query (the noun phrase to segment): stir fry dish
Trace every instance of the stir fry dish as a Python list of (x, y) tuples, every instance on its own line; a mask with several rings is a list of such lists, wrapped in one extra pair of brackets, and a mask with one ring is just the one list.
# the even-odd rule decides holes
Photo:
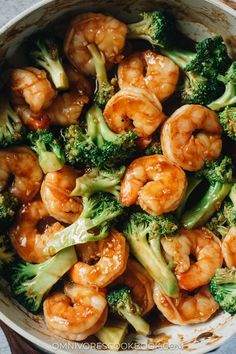
[(10, 68), (7, 82), (0, 94), (0, 269), (2, 277), (9, 283), (13, 297), (29, 312), (43, 315), (47, 328), (54, 334), (69, 340), (81, 341), (92, 335), (104, 343), (120, 344), (128, 333), (134, 332), (145, 336), (152, 335), (150, 317), (164, 316), (169, 322), (180, 326), (207, 321), (220, 308), (233, 316), (236, 312), (236, 187), (234, 157), (231, 147), (236, 140), (236, 64), (228, 55), (222, 36), (207, 38), (196, 44), (186, 40), (176, 40), (184, 36), (177, 31), (174, 18), (163, 10), (142, 14), (139, 22), (126, 24), (111, 16), (100, 13), (83, 13), (74, 18), (68, 25), (64, 38), (57, 38), (48, 31), (37, 33), (27, 40), (27, 66)]

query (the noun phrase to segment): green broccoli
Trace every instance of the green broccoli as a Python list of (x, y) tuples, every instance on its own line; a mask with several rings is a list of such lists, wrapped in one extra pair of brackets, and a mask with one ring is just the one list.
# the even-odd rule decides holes
[(53, 136), (52, 132), (45, 130), (38, 130), (34, 132), (30, 132), (27, 136), (28, 141), (31, 145), (31, 147), (38, 155), (40, 165), (44, 173), (53, 172), (62, 169), (65, 163), (65, 158), (64, 153), (60, 144), (58, 140)]
[(113, 96), (115, 91), (113, 86), (108, 80), (105, 64), (105, 58), (102, 52), (99, 51), (95, 44), (89, 44), (87, 47), (91, 54), (94, 62), (96, 74), (97, 82), (98, 83), (97, 90), (95, 96), (95, 101), (98, 106), (102, 108), (104, 108), (109, 99)]
[(177, 297), (179, 292), (178, 285), (176, 278), (166, 263), (163, 255), (161, 251), (161, 245), (160, 240), (162, 236), (174, 234), (178, 230), (178, 226), (175, 220), (171, 215), (159, 216), (152, 216), (144, 212), (133, 212), (124, 227), (123, 231), (129, 243), (131, 251), (133, 254), (148, 272), (153, 279), (157, 282), (168, 296)]
[(215, 100), (209, 104), (208, 105), (209, 108), (216, 111), (219, 111), (223, 109), (227, 106), (235, 105), (236, 103), (236, 62), (233, 62), (229, 69), (227, 71), (225, 75), (218, 75), (218, 79), (220, 83), (221, 81), (225, 86), (225, 90), (223, 94)]
[(61, 231), (57, 232), (46, 244), (43, 252), (47, 256), (56, 254), (60, 250), (73, 245), (94, 241), (101, 240), (107, 237), (111, 230), (112, 221), (122, 214), (124, 207), (110, 194), (101, 192), (92, 195), (90, 198), (83, 197), (83, 210), (78, 219), (72, 224)]
[(0, 234), (0, 273), (2, 272), (4, 276), (4, 269), (7, 267), (14, 261), (15, 257), (15, 252), (11, 245), (10, 239), (4, 234)]
[(0, 148), (6, 147), (6, 146), (18, 143), (22, 141), (24, 137), (25, 130), (22, 123), (15, 110), (11, 107), (9, 102), (5, 95), (1, 94), (0, 97)]
[(163, 152), (161, 146), (160, 138), (159, 133), (156, 133), (153, 138), (152, 141), (144, 151), (144, 155), (148, 156), (150, 155), (159, 154), (163, 154)]
[(229, 194), (229, 198), (223, 202), (223, 204), (221, 208), (215, 213), (211, 219), (207, 222), (206, 227), (216, 234), (219, 237), (225, 237), (231, 227), (236, 225), (236, 184), (234, 184)]
[(59, 41), (53, 36), (47, 33), (41, 33), (33, 37), (30, 44), (30, 50), (29, 54), (34, 64), (45, 69), (49, 74), (57, 90), (65, 90), (69, 88), (69, 84), (68, 79), (62, 64), (61, 50), (59, 45)]
[(211, 279), (210, 286), (210, 291), (214, 298), (221, 308), (232, 315), (236, 314), (236, 268), (222, 268), (216, 270), (215, 276)]
[(71, 125), (65, 129), (62, 133), (63, 138), (64, 142), (64, 147), (66, 159), (68, 163), (76, 166), (82, 164), (82, 165), (103, 166), (104, 162), (99, 149), (93, 142), (91, 138), (87, 134), (86, 132), (81, 129), (78, 125)]
[(63, 250), (53, 257), (42, 263), (36, 264), (26, 263), (21, 261), (13, 263), (9, 268), (10, 283), (13, 294), (19, 302), (22, 305), (29, 311), (36, 314), (40, 309), (43, 299), (55, 283), (78, 261), (74, 247), (70, 247)]
[(132, 156), (136, 150), (136, 143), (137, 137), (136, 133), (132, 130), (126, 133), (117, 134), (111, 131), (107, 125), (104, 119), (101, 109), (97, 106), (93, 105), (87, 113), (86, 117), (88, 133), (95, 145), (100, 149), (103, 160), (105, 165), (113, 165), (121, 162), (122, 163)]
[(63, 134), (66, 157), (68, 162), (74, 165), (80, 164), (96, 166), (101, 168), (113, 166), (124, 162), (133, 155), (136, 150), (136, 144), (137, 136), (133, 131), (127, 132), (129, 133), (117, 134), (113, 133), (108, 127), (103, 117), (102, 112), (98, 106), (93, 105), (86, 114), (87, 129), (84, 131), (78, 126), (74, 125), (66, 128)]
[(90, 197), (93, 193), (100, 192), (105, 192), (113, 194), (119, 201), (120, 189), (120, 183), (125, 171), (125, 166), (115, 169), (114, 168), (108, 169), (103, 169), (99, 170), (98, 168), (93, 168), (91, 171), (76, 179), (76, 185), (74, 189), (71, 193), (71, 196)]
[(94, 335), (103, 343), (107, 346), (107, 349), (117, 351), (120, 349), (121, 345), (123, 342), (127, 333), (128, 333), (128, 322), (122, 319), (109, 318), (105, 325), (97, 332)]
[(219, 210), (223, 201), (229, 193), (231, 189), (232, 185), (232, 160), (227, 156), (222, 156), (216, 160), (212, 161), (207, 161), (204, 168), (196, 173), (195, 175), (197, 178), (206, 179), (210, 185), (207, 191), (199, 202), (191, 208), (184, 213), (181, 220), (184, 227), (190, 229), (204, 225), (211, 217), (217, 210)]
[(216, 36), (214, 37), (205, 39), (196, 45), (194, 52), (178, 48), (172, 49), (166, 49), (162, 50), (162, 53), (174, 61), (183, 71), (185, 75), (184, 82), (181, 92), (184, 103), (192, 103), (206, 105), (216, 98), (222, 93), (222, 84), (218, 79), (218, 75), (224, 73), (228, 66), (229, 60), (226, 47), (221, 36)]
[[(6, 192), (2, 193), (0, 193), (0, 225), (2, 224), (9, 223), (15, 215), (19, 205), (18, 199), (15, 197)], [(1, 190), (1, 185), (0, 187), (0, 192)]]
[(154, 11), (152, 12), (145, 12), (141, 14), (142, 20), (136, 23), (130, 24), (128, 26), (128, 32), (127, 37), (133, 39), (142, 39), (146, 40), (154, 46), (158, 46), (163, 47), (169, 46), (173, 42), (173, 38), (176, 32), (175, 23), (174, 18), (169, 14), (164, 11)]
[(229, 107), (227, 106), (223, 111), (219, 113), (219, 116), (220, 122), (223, 127), (225, 134), (231, 139), (235, 141), (236, 141), (236, 107)]
[(124, 285), (114, 289), (110, 290), (107, 296), (107, 300), (110, 310), (114, 313), (119, 315), (128, 321), (135, 329), (138, 334), (148, 335), (150, 331), (150, 327), (148, 323), (141, 317), (142, 309), (132, 300), (131, 291), (128, 286)]

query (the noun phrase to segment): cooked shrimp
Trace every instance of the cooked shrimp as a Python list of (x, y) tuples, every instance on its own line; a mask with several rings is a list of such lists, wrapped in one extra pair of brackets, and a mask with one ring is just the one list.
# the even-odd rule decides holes
[(129, 259), (127, 265), (125, 272), (117, 279), (115, 281), (114, 285), (119, 284), (125, 284), (130, 288), (132, 293), (132, 297), (137, 304), (142, 308), (142, 314), (144, 315), (150, 311), (154, 307), (153, 294), (153, 281), (145, 269), (136, 261), (132, 259)]
[(104, 240), (98, 242), (96, 254), (99, 258), (98, 262), (96, 264), (92, 265), (83, 262), (79, 262), (74, 265), (69, 272), (70, 276), (74, 282), (81, 285), (90, 286), (106, 287), (108, 285), (124, 272), (126, 268), (129, 252), (128, 245), (125, 238), (122, 234), (117, 231), (113, 229), (110, 235)]
[(185, 192), (186, 186), (186, 177), (182, 169), (175, 165), (162, 155), (152, 155), (150, 156), (142, 157), (135, 160), (131, 163), (127, 169), (123, 180), (121, 184), (120, 195), (121, 203), (127, 206), (135, 204), (139, 204), (142, 209), (151, 214), (156, 215), (160, 215), (175, 210), (178, 206)]
[(47, 227), (46, 227), (45, 231), (41, 233), (38, 229), (39, 222), (43, 219), (49, 216), (48, 212), (42, 201), (38, 200), (23, 205), (19, 211), (15, 224), (13, 226), (10, 230), (10, 235), (11, 241), (19, 256), (24, 260), (31, 263), (40, 263), (47, 259), (43, 254), (43, 250), (44, 246), (47, 241), (54, 233), (63, 229), (63, 226), (57, 222)]
[(86, 287), (75, 284), (71, 284), (67, 283), (64, 288), (64, 293), (58, 292), (49, 295), (44, 302), (43, 306), (45, 322), (49, 330), (59, 336), (69, 340), (81, 341), (99, 330), (106, 322), (108, 310), (107, 309), (107, 304), (104, 293), (95, 287)]
[(68, 166), (64, 166), (61, 170), (54, 172), (47, 173), (42, 184), (41, 189), (41, 197), (48, 211), (49, 215), (62, 222), (66, 223), (71, 224), (77, 220), (79, 216), (82, 211), (82, 203), (81, 198), (77, 197), (71, 197), (70, 194), (74, 188), (76, 183), (76, 178), (82, 175), (78, 170)]
[(223, 257), (227, 267), (236, 267), (236, 227), (231, 227), (229, 231), (222, 241), (222, 249)]
[(29, 106), (30, 110), (35, 113), (39, 113), (44, 109), (48, 108), (56, 96), (56, 92), (47, 78), (46, 72), (33, 67), (27, 67), (23, 69), (16, 69), (12, 70), (11, 75), (11, 86), (12, 96), (13, 102), (16, 106), (24, 104), (26, 102)]
[(123, 57), (121, 53), (125, 45), (125, 42), (127, 30), (127, 26), (113, 17), (104, 15), (100, 13), (86, 13), (78, 16), (72, 21), (65, 37), (64, 46), (64, 50), (68, 59), (76, 68), (89, 75), (94, 75), (95, 71), (94, 64), (87, 46), (88, 44), (92, 43), (96, 44), (99, 50), (103, 52), (108, 63), (117, 63), (121, 61)]
[[(189, 230), (183, 229), (176, 235), (162, 238), (161, 242), (166, 256), (174, 261), (175, 273), (177, 277), (180, 288), (191, 291), (201, 286), (208, 284), (215, 273), (216, 269), (222, 267), (223, 260), (220, 241), (212, 232), (205, 228), (201, 228), (199, 229)], [(191, 260), (191, 256), (195, 257), (196, 261)]]
[(139, 137), (146, 138), (150, 136), (155, 131), (165, 118), (165, 116), (162, 111), (162, 107), (158, 99), (152, 93), (147, 90), (134, 87), (126, 87), (115, 94), (108, 102), (104, 111), (104, 117), (111, 130), (117, 133), (123, 133), (130, 130), (134, 130)]
[(50, 123), (50, 122), (49, 118), (45, 112), (33, 113), (30, 109), (26, 104), (22, 104), (22, 105), (15, 106), (16, 111), (19, 116), (24, 124), (32, 130), (44, 129), (48, 127)]
[(133, 86), (141, 88), (145, 88), (153, 92), (160, 101), (163, 101), (169, 97), (173, 94), (176, 88), (178, 82), (179, 76), (179, 68), (173, 61), (166, 57), (155, 53), (150, 50), (145, 50), (147, 51), (134, 53), (120, 63), (118, 69), (118, 82), (121, 89), (129, 86)]
[[(0, 150), (0, 191), (8, 189), (9, 193), (18, 198), (22, 202), (27, 202), (31, 200), (37, 193), (39, 191), (43, 175), (36, 156), (30, 148), (23, 146), (19, 146), (15, 147), (11, 147), (4, 149)], [(10, 186), (8, 185), (9, 181), (13, 176), (14, 178), (12, 183)]]
[(206, 160), (214, 160), (220, 155), (222, 147), (221, 133), (222, 129), (217, 114), (204, 106), (196, 105), (184, 105), (175, 111), (169, 119), (164, 124), (161, 133), (161, 144), (164, 155), (168, 157), (173, 162), (188, 171), (196, 171), (202, 168)]
[(179, 325), (186, 325), (196, 323), (204, 322), (208, 320), (217, 310), (219, 306), (214, 300), (209, 290), (208, 286), (204, 286), (200, 288), (196, 294), (192, 295), (189, 294), (184, 291), (181, 291), (179, 298), (172, 298), (167, 296), (161, 289), (158, 284), (154, 283), (154, 301), (157, 307), (161, 312), (165, 316), (169, 322)]

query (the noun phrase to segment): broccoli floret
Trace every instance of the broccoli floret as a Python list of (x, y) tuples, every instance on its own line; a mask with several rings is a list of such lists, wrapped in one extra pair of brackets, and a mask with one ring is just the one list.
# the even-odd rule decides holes
[(221, 36), (215, 36), (217, 37), (208, 38), (197, 44), (194, 52), (178, 48), (174, 49), (166, 49), (162, 50), (162, 53), (174, 61), (183, 71), (185, 75), (184, 82), (181, 92), (184, 103), (207, 104), (219, 96), (222, 92), (222, 84), (218, 79), (218, 75), (224, 73), (228, 66), (229, 60), (226, 47)]
[(6, 147), (6, 146), (18, 143), (22, 141), (24, 137), (25, 130), (20, 119), (14, 109), (11, 107), (9, 102), (5, 96), (1, 94), (0, 97), (0, 148)]
[(212, 279), (210, 283), (210, 291), (214, 298), (221, 308), (232, 315), (236, 314), (236, 268), (221, 268), (216, 271), (215, 275)]
[(168, 296), (174, 297), (178, 297), (178, 286), (176, 278), (166, 263), (161, 251), (161, 246), (160, 242), (161, 236), (174, 234), (178, 230), (178, 226), (175, 220), (171, 215), (159, 216), (152, 216), (144, 212), (133, 212), (131, 215), (125, 226), (123, 231), (128, 241), (133, 254), (144, 267), (150, 275), (161, 287)]
[(77, 125), (71, 125), (66, 128), (62, 134), (64, 141), (64, 147), (66, 159), (68, 163), (76, 166), (81, 164), (84, 165), (90, 164), (94, 166), (103, 166), (104, 163), (103, 158), (98, 148), (93, 142), (91, 138)]
[(218, 236), (221, 237), (225, 237), (231, 227), (236, 225), (236, 184), (234, 184), (230, 191), (228, 200), (225, 200), (220, 210), (216, 212), (206, 225), (206, 226)]
[(61, 231), (54, 234), (54, 235), (47, 243), (43, 251), (45, 255), (53, 255), (62, 249), (76, 244), (80, 244), (92, 241), (102, 240), (109, 235), (114, 219), (121, 215), (124, 209), (122, 205), (110, 194), (99, 192), (101, 193), (94, 194), (88, 198), (83, 196), (83, 210), (78, 219), (72, 224)]
[(98, 83), (96, 92), (95, 97), (94, 99), (96, 103), (100, 108), (104, 108), (109, 99), (114, 95), (114, 87), (109, 81), (107, 75), (105, 64), (105, 58), (103, 53), (99, 51), (95, 44), (89, 44), (87, 47), (90, 52), (92, 56), (95, 68), (96, 73), (97, 83)]
[(233, 62), (229, 69), (227, 71), (225, 75), (226, 76), (220, 75), (218, 75), (218, 79), (220, 83), (221, 81), (225, 86), (225, 90), (223, 94), (214, 101), (207, 105), (210, 109), (218, 111), (223, 109), (227, 106), (235, 105), (236, 103), (236, 62)]
[(219, 113), (219, 116), (220, 122), (223, 127), (224, 131), (229, 138), (235, 141), (236, 141), (236, 107), (229, 107), (227, 106), (223, 111)]
[(59, 41), (53, 36), (47, 33), (42, 33), (33, 37), (30, 44), (30, 50), (29, 54), (34, 64), (45, 69), (49, 74), (57, 90), (64, 90), (68, 89), (69, 85), (68, 79), (64, 69), (62, 65), (62, 61), (61, 50), (59, 45)]
[(7, 267), (14, 261), (15, 257), (15, 252), (12, 247), (10, 241), (10, 240), (5, 234), (1, 234), (0, 237), (0, 272), (4, 272), (5, 267)]
[(142, 20), (136, 23), (130, 24), (128, 26), (128, 35), (127, 33), (128, 38), (139, 39), (143, 39), (149, 41), (153, 46), (157, 46), (164, 47), (169, 46), (173, 41), (174, 34), (176, 33), (175, 22), (173, 17), (169, 14), (164, 11), (155, 11), (151, 12), (145, 12), (141, 14)]
[[(4, 193), (0, 193), (0, 225), (2, 224), (9, 223), (15, 215), (19, 205), (18, 199), (15, 197), (6, 192)], [(1, 191), (1, 187), (0, 185), (0, 189)]]
[(150, 327), (148, 323), (141, 317), (142, 309), (132, 300), (130, 288), (125, 285), (114, 289), (110, 290), (107, 296), (107, 300), (110, 310), (114, 313), (118, 314), (129, 322), (135, 329), (139, 334), (148, 335), (150, 331)]
[(110, 165), (114, 165), (121, 162), (122, 163), (133, 155), (137, 148), (136, 144), (137, 136), (135, 132), (131, 131), (124, 133), (117, 134), (111, 131), (107, 125), (105, 121), (101, 110), (98, 106), (94, 105), (90, 109), (87, 113), (86, 117), (88, 134), (91, 138), (95, 145), (100, 149), (100, 153), (102, 157), (103, 163), (108, 166)]
[(204, 168), (196, 173), (195, 176), (198, 178), (206, 179), (210, 184), (208, 189), (200, 201), (189, 210), (184, 213), (181, 220), (184, 227), (190, 229), (204, 225), (211, 217), (217, 210), (219, 210), (223, 201), (229, 193), (231, 189), (232, 185), (232, 160), (227, 156), (222, 156), (216, 160), (212, 161), (207, 161)]
[(108, 169), (103, 169), (99, 170), (98, 168), (93, 168), (91, 171), (76, 179), (76, 185), (74, 189), (70, 195), (73, 196), (90, 197), (93, 193), (100, 192), (105, 192), (113, 194), (119, 201), (120, 189), (120, 181), (123, 176), (125, 171), (125, 167), (123, 166), (116, 169), (112, 168)]
[(53, 257), (42, 263), (38, 264), (33, 264), (19, 261), (12, 264), (9, 268), (10, 282), (12, 291), (17, 300), (29, 311), (33, 313), (37, 313), (40, 310), (42, 301), (45, 296), (56, 282), (78, 261), (74, 247), (70, 247), (63, 250)]
[(64, 153), (60, 144), (58, 140), (53, 136), (52, 132), (45, 130), (38, 130), (34, 132), (30, 132), (27, 136), (28, 141), (31, 145), (31, 147), (38, 155), (40, 165), (44, 173), (53, 172), (62, 169), (65, 163), (65, 158)]

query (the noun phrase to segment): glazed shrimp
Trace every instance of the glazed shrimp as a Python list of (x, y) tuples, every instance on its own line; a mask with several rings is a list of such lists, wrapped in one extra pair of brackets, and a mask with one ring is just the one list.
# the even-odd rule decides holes
[(65, 37), (64, 48), (65, 53), (69, 61), (78, 69), (88, 75), (95, 75), (95, 68), (89, 51), (86, 46), (91, 43), (96, 44), (99, 50), (102, 51), (105, 56), (107, 63), (117, 63), (121, 61), (123, 57), (121, 53), (125, 45), (125, 41), (127, 32), (127, 26), (113, 17), (104, 15), (100, 13), (86, 13), (78, 16), (72, 21)]
[(161, 133), (161, 144), (164, 155), (179, 166), (188, 171), (196, 171), (202, 168), (206, 160), (214, 160), (220, 155), (222, 147), (221, 133), (222, 129), (217, 114), (204, 106), (196, 105), (184, 105), (175, 111), (169, 119), (164, 124)]
[(49, 118), (45, 112), (33, 113), (27, 105), (20, 105), (16, 106), (15, 104), (15, 108), (17, 113), (21, 119), (24, 125), (28, 127), (32, 130), (44, 129), (48, 127), (50, 123)]
[(82, 203), (81, 198), (77, 197), (71, 197), (70, 194), (74, 188), (76, 183), (76, 178), (82, 175), (78, 170), (68, 166), (64, 166), (61, 170), (54, 172), (47, 173), (42, 184), (41, 189), (41, 197), (48, 211), (49, 215), (62, 222), (66, 223), (71, 224), (77, 220), (79, 216), (82, 211)]
[(46, 112), (47, 115), (50, 121), (50, 125), (55, 125), (66, 126), (72, 124), (76, 124), (79, 118), (84, 107), (89, 100), (89, 98), (92, 94), (92, 87), (88, 79), (82, 74), (76, 71), (70, 64), (64, 67), (69, 80), (70, 86), (69, 91), (59, 94), (50, 106)]
[(121, 183), (120, 196), (121, 203), (126, 206), (130, 206), (134, 204), (139, 204), (142, 209), (151, 214), (156, 215), (160, 215), (175, 210), (178, 206), (185, 192), (186, 186), (186, 177), (182, 169), (175, 165), (162, 155), (152, 155), (150, 156), (142, 157), (135, 160), (130, 164), (126, 171), (124, 178)]
[(41, 112), (44, 109), (48, 108), (56, 96), (56, 92), (47, 78), (46, 72), (33, 67), (27, 67), (23, 69), (16, 69), (12, 70), (11, 75), (11, 90), (13, 102), (16, 106), (28, 104), (29, 107), (32, 112), (37, 113)]
[(45, 322), (49, 330), (55, 334), (66, 339), (71, 340), (80, 341), (97, 332), (106, 322), (108, 310), (107, 309), (107, 304), (104, 293), (100, 290), (94, 287), (86, 287), (75, 284), (66, 284), (64, 288), (64, 293), (58, 292), (48, 296), (44, 302), (43, 306)]
[(190, 295), (183, 291), (180, 294), (179, 298), (171, 298), (164, 294), (158, 284), (155, 283), (154, 288), (154, 301), (157, 307), (161, 312), (165, 316), (169, 322), (179, 325), (186, 325), (196, 323), (205, 322), (218, 310), (219, 306), (214, 300), (209, 290), (208, 286), (204, 286), (200, 288), (196, 294)]
[[(215, 273), (216, 269), (222, 267), (223, 259), (220, 241), (212, 232), (205, 228), (204, 228), (189, 230), (183, 229), (176, 235), (162, 238), (161, 243), (167, 257), (174, 261), (175, 272), (180, 288), (191, 291), (201, 286), (208, 284)], [(191, 261), (190, 256), (194, 256), (197, 261)]]
[(153, 92), (160, 101), (164, 101), (173, 94), (176, 88), (178, 82), (179, 76), (179, 68), (173, 61), (166, 57), (155, 53), (150, 50), (147, 50), (143, 52), (138, 52), (131, 55), (120, 63), (118, 69), (118, 82), (121, 89), (129, 86), (133, 86), (141, 88), (145, 88)]
[(154, 307), (153, 292), (153, 281), (145, 269), (136, 261), (132, 259), (128, 259), (127, 267), (125, 271), (119, 278), (115, 280), (114, 285), (119, 284), (127, 285), (131, 289), (132, 297), (137, 304), (142, 308), (142, 314), (144, 315), (150, 311)]
[[(43, 176), (42, 171), (39, 165), (38, 160), (36, 156), (29, 147), (22, 146), (18, 146), (16, 147), (12, 147), (0, 150), (0, 191), (8, 189), (9, 193), (18, 198), (22, 202), (27, 202), (33, 199), (39, 190)], [(12, 184), (8, 186), (9, 179), (13, 176), (14, 178)]]
[(236, 227), (231, 227), (229, 231), (222, 241), (222, 249), (223, 257), (227, 267), (231, 268), (232, 267), (236, 267)]
[(10, 230), (10, 238), (13, 245), (16, 250), (17, 254), (25, 261), (32, 263), (40, 263), (47, 259), (43, 254), (43, 250), (45, 242), (56, 232), (62, 230), (63, 226), (57, 222), (52, 225), (48, 226), (42, 234), (37, 227), (40, 221), (44, 218), (49, 216), (48, 212), (41, 200), (30, 202), (23, 205), (19, 211), (16, 221), (12, 228)]
[(165, 116), (162, 111), (162, 107), (158, 99), (150, 92), (148, 90), (134, 87), (126, 87), (115, 94), (108, 102), (103, 113), (106, 121), (111, 130), (117, 133), (123, 133), (133, 129), (140, 138), (147, 138), (155, 131), (165, 118)]
[(117, 231), (113, 229), (110, 235), (104, 240), (98, 242), (96, 254), (99, 258), (98, 262), (96, 264), (92, 265), (83, 262), (79, 262), (74, 265), (69, 272), (69, 275), (74, 282), (81, 285), (90, 286), (106, 287), (108, 285), (124, 272), (126, 268), (129, 252), (128, 245), (125, 238), (122, 234)]

